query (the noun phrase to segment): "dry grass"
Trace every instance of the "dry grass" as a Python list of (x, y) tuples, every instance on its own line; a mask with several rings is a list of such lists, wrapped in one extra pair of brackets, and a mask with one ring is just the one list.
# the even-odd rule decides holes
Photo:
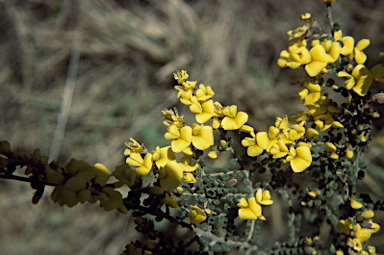
[[(38, 146), (42, 152), (64, 163), (72, 157), (85, 160), (91, 163), (101, 162), (110, 168), (123, 162), (123, 142), (134, 136), (152, 149), (158, 144), (164, 144), (161, 109), (179, 105), (172, 87), (172, 72), (178, 69), (188, 69), (192, 79), (214, 87), (216, 99), (226, 105), (235, 104), (250, 114), (250, 124), (263, 131), (274, 122), (275, 117), (293, 113), (303, 108), (290, 82), (300, 79), (304, 72), (297, 70), (282, 70), (276, 64), (280, 51), (288, 47), (286, 32), (301, 25), (299, 14), (310, 11), (326, 27), (325, 8), (320, 0), (256, 0), (234, 1), (203, 0), (197, 1), (167, 0), (152, 1), (74, 0), (69, 1), (49, 0), (2, 1), (0, 3), (0, 115), (0, 139), (8, 139), (16, 150), (31, 151)], [(130, 240), (135, 240), (131, 218), (113, 213), (106, 213), (92, 205), (77, 206), (73, 209), (55, 207), (47, 198), (36, 206), (30, 204), (32, 193), (29, 185), (0, 181), (0, 207), (2, 212), (0, 245), (3, 254), (118, 254)], [(368, 67), (380, 62), (378, 53), (384, 50), (384, 2), (369, 0), (338, 0), (333, 13), (336, 21), (340, 21), (345, 34), (350, 34), (357, 38), (371, 38), (371, 45), (367, 51), (369, 56)], [(375, 162), (380, 171), (384, 163), (380, 157), (384, 149), (378, 142), (369, 160)], [(60, 118), (61, 128), (57, 121), (61, 105), (70, 107)], [(383, 192), (375, 190), (377, 197), (383, 199)], [(188, 109), (179, 107), (180, 114), (184, 114)], [(370, 180), (379, 187), (374, 175)], [(379, 124), (379, 134), (383, 132)]]

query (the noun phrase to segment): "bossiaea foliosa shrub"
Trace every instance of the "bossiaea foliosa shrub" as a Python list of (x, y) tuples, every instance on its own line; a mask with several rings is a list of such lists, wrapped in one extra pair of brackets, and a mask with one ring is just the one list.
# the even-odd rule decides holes
[[(131, 211), (137, 225), (136, 230), (146, 236), (145, 241), (133, 241), (125, 247), (123, 254), (180, 254), (223, 253), (236, 250), (248, 254), (376, 254), (376, 247), (369, 245), (370, 237), (380, 229), (380, 225), (374, 222), (374, 213), (384, 209), (383, 201), (373, 201), (368, 194), (359, 194), (356, 188), (357, 182), (364, 177), (365, 166), (361, 158), (371, 139), (372, 122), (381, 116), (370, 107), (376, 103), (383, 103), (383, 94), (370, 95), (369, 88), (373, 82), (384, 82), (384, 68), (381, 64), (371, 67), (365, 65), (367, 58), (363, 50), (371, 43), (367, 38), (356, 42), (352, 36), (343, 36), (342, 32), (333, 22), (331, 16), (331, 6), (334, 1), (325, 1), (331, 31), (326, 33), (309, 12), (300, 16), (305, 25), (289, 32), (289, 48), (281, 52), (278, 65), (283, 68), (305, 68), (306, 76), (296, 84), (300, 98), (307, 110), (280, 117), (266, 131), (257, 131), (248, 124), (248, 113), (238, 110), (236, 105), (224, 106), (213, 99), (215, 94), (212, 88), (189, 80), (189, 76), (185, 70), (175, 72), (177, 96), (195, 116), (195, 123), (187, 123), (176, 109), (165, 109), (163, 123), (166, 127), (165, 137), (170, 143), (165, 147), (147, 148), (131, 137), (125, 148), (126, 162), (111, 171), (101, 164), (91, 165), (83, 161), (73, 159), (63, 165), (50, 161), (36, 149), (31, 155), (23, 152), (14, 152), (7, 141), (0, 142), (0, 178), (30, 182), (32, 188), (36, 190), (31, 202), (37, 203), (43, 194), (45, 185), (55, 186), (50, 198), (56, 203), (72, 207), (80, 203), (98, 203), (106, 211), (117, 210), (125, 215)], [(284, 242), (270, 241), (268, 247), (261, 242), (269, 238), (263, 235), (262, 226), (268, 222), (267, 216), (275, 205), (285, 218), (287, 234)], [(157, 221), (170, 221), (172, 227), (188, 229), (191, 233), (191, 238), (177, 243), (156, 228)], [(14, 175), (16, 167), (25, 168), (26, 177)], [(213, 167), (215, 159), (224, 162), (225, 167)], [(129, 194), (123, 194), (118, 190), (123, 186), (129, 187)], [(271, 195), (278, 196), (279, 208)], [(342, 95), (342, 99), (332, 100), (336, 94)], [(269, 229), (272, 233), (281, 229)], [(155, 216), (155, 221), (147, 216)]]

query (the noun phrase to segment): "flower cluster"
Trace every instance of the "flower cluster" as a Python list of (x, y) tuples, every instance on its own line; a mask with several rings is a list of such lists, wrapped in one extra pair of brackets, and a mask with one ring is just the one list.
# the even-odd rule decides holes
[(251, 132), (251, 138), (247, 137), (242, 140), (242, 146), (247, 147), (247, 154), (252, 157), (259, 155), (266, 151), (276, 159), (285, 157), (283, 163), (290, 163), (291, 167), (294, 172), (302, 172), (311, 165), (312, 157), (310, 150), (310, 143), (302, 142), (296, 142), (305, 135), (304, 121), (299, 124), (290, 125), (287, 115), (282, 118), (278, 117), (276, 119), (275, 126), (270, 126), (268, 133), (264, 132), (259, 132), (257, 133)]
[[(352, 217), (345, 219), (340, 219), (337, 228), (340, 232), (344, 234), (347, 239), (347, 244), (349, 248), (348, 253), (356, 252), (363, 255), (376, 254), (376, 248), (373, 246), (367, 246), (365, 245), (368, 241), (373, 233), (377, 233), (380, 229), (380, 225), (372, 221), (372, 219), (374, 216), (374, 211), (367, 209), (369, 210), (364, 210), (358, 211), (356, 215)], [(364, 206), (355, 200), (351, 200), (351, 207), (355, 209), (360, 209)], [(340, 255), (344, 254), (343, 250), (339, 250), (336, 254)]]
[(264, 216), (262, 214), (262, 205), (270, 205), (274, 203), (271, 199), (270, 193), (268, 190), (262, 191), (262, 189), (258, 189), (256, 193), (256, 196), (254, 197), (249, 198), (248, 201), (244, 198), (241, 198), (236, 206), (240, 207), (239, 212), (239, 216), (241, 219), (250, 220), (255, 220), (257, 219), (266, 220)]
[[(125, 163), (116, 167), (112, 173), (102, 164), (91, 165), (83, 161), (72, 159), (66, 164), (48, 163), (48, 157), (40, 155), (38, 148), (31, 154), (13, 153), (8, 142), (0, 140), (0, 178), (28, 181), (36, 192), (31, 202), (37, 203), (43, 194), (45, 185), (55, 186), (50, 198), (56, 203), (72, 207), (77, 204), (88, 202), (93, 204), (98, 201), (105, 211), (117, 210), (123, 214), (132, 209), (137, 231), (148, 236), (149, 242), (131, 242), (122, 254), (185, 254), (187, 248), (195, 241), (199, 241), (200, 251), (229, 252), (231, 247), (241, 248), (241, 253), (290, 254), (316, 254), (332, 252), (339, 255), (348, 254), (376, 254), (376, 247), (367, 244), (373, 234), (380, 230), (380, 225), (372, 221), (374, 210), (384, 210), (384, 202), (379, 201), (373, 202), (367, 193), (358, 196), (357, 181), (364, 178), (366, 166), (360, 157), (370, 139), (373, 120), (380, 115), (369, 106), (374, 103), (384, 104), (384, 93), (372, 95), (368, 91), (373, 81), (384, 82), (384, 68), (380, 63), (369, 70), (365, 65), (367, 58), (364, 52), (371, 42), (366, 38), (356, 43), (353, 37), (343, 35), (341, 30), (336, 31), (330, 18), (331, 33), (327, 34), (311, 14), (306, 13), (300, 16), (305, 25), (288, 32), (290, 43), (288, 49), (281, 52), (277, 65), (294, 69), (303, 67), (306, 73), (298, 93), (307, 110), (277, 118), (266, 132), (247, 125), (248, 114), (239, 110), (236, 105), (225, 106), (213, 99), (215, 93), (211, 87), (190, 80), (186, 70), (176, 71), (173, 75), (176, 82), (177, 97), (194, 115), (194, 123), (188, 124), (175, 108), (162, 110), (167, 145), (150, 150), (133, 138), (125, 144)], [(280, 209), (287, 209), (288, 242), (276, 242), (273, 248), (262, 251), (257, 237), (266, 218), (263, 213), (263, 207), (274, 204), (270, 193), (281, 195), (277, 208), (284, 199), (288, 203)], [(195, 236), (189, 241), (176, 243), (155, 228), (163, 219), (193, 231)], [(221, 157), (211, 170), (204, 161), (214, 159), (227, 152), (229, 157)], [(341, 233), (332, 230), (328, 241), (324, 238), (329, 232), (324, 233), (325, 224), (331, 225)], [(333, 74), (346, 85), (338, 86), (331, 77), (326, 81), (325, 73)], [(14, 175), (17, 167), (25, 167), (25, 178)], [(329, 94), (331, 90), (342, 95), (344, 99), (334, 101)], [(130, 188), (126, 198), (117, 189), (124, 186)], [(324, 0), (330, 17), (330, 9), (335, 0)], [(241, 146), (233, 143), (239, 137)], [(154, 220), (150, 219), (146, 215), (156, 216)]]
[[(310, 18), (310, 14), (302, 15), (302, 19), (308, 23), (305, 26), (288, 32), (290, 43), (288, 50), (283, 50), (278, 60), (278, 64), (281, 68), (288, 67), (295, 69), (303, 65), (309, 77), (315, 77), (320, 74), (323, 74), (336, 69), (338, 76), (346, 79), (345, 82), (347, 90), (352, 90), (360, 96), (365, 96), (371, 85), (373, 80), (384, 82), (384, 68), (380, 63), (371, 69), (369, 69), (364, 65), (367, 59), (367, 57), (363, 51), (371, 42), (367, 39), (362, 39), (355, 46), (355, 39), (350, 36), (343, 37), (341, 30), (337, 31), (331, 36), (321, 41), (318, 39), (312, 39), (311, 44), (311, 49), (307, 49), (308, 40), (315, 37), (318, 34), (311, 32), (315, 29), (319, 29), (317, 23)], [(320, 89), (315, 83), (308, 83), (308, 78), (304, 83), (304, 85), (310, 93), (300, 93), (303, 100), (305, 96), (305, 105), (308, 105), (315, 100)], [(319, 31), (320, 36), (325, 32)], [(336, 63), (340, 64), (336, 68)]]
[(106, 211), (118, 210), (123, 213), (127, 213), (128, 212), (123, 203), (122, 196), (120, 192), (111, 187), (106, 186), (108, 180), (111, 175), (106, 167), (99, 163), (92, 166), (85, 162), (72, 159), (69, 163), (55, 170), (49, 167), (46, 170), (47, 182), (57, 185), (51, 195), (52, 200), (60, 205), (65, 205), (72, 207), (79, 203), (89, 202), (93, 204), (100, 200), (100, 206)]

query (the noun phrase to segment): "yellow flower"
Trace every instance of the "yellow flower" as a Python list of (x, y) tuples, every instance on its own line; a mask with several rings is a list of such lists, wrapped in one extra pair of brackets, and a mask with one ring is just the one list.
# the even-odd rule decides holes
[(314, 122), (318, 128), (320, 128), (321, 131), (323, 131), (331, 127), (334, 121), (332, 115), (328, 114), (322, 114), (314, 117)]
[(142, 177), (146, 176), (150, 171), (152, 167), (153, 162), (151, 153), (147, 153), (144, 157), (144, 160), (142, 157), (140, 153), (131, 153), (129, 157), (127, 157), (126, 162), (128, 165), (133, 166), (137, 166), (139, 167), (134, 170)]
[(207, 216), (205, 212), (200, 208), (196, 206), (192, 206), (193, 209), (187, 214), (190, 218), (191, 219), (191, 223), (196, 224), (198, 224), (206, 220)]
[[(287, 33), (289, 37), (289, 41), (290, 40), (294, 39), (299, 38), (306, 34), (309, 29), (309, 25), (304, 25), (304, 26), (296, 28), (295, 30), (288, 31)], [(302, 15), (301, 17), (303, 21), (306, 17), (305, 17)], [(302, 17), (303, 17), (305, 18), (303, 19)], [(310, 15), (309, 16), (310, 18)]]
[(335, 62), (339, 58), (341, 49), (341, 47), (340, 43), (325, 39), (324, 40), (321, 44), (325, 49), (327, 53), (327, 54), (331, 56), (333, 60), (331, 63)]
[(287, 115), (286, 114), (283, 118), (277, 117), (275, 123), (275, 127), (279, 129), (284, 129), (289, 128), (289, 124)]
[(311, 14), (310, 13), (306, 13), (301, 15), (300, 14), (300, 19), (303, 20), (307, 21), (310, 20), (311, 16)]
[(102, 193), (98, 196), (98, 200), (100, 200), (100, 206), (106, 211), (110, 211), (114, 210), (119, 209), (119, 211), (123, 213), (127, 213), (128, 212), (123, 203), (122, 197), (121, 193), (117, 191), (110, 187), (104, 187)]
[(361, 251), (363, 248), (361, 243), (357, 238), (351, 239), (353, 238), (348, 238), (347, 241), (347, 245), (357, 251)]
[[(372, 233), (371, 229), (363, 228), (362, 228), (360, 224), (357, 223), (354, 230), (354, 237), (360, 241), (360, 243), (364, 243), (370, 239)], [(364, 224), (363, 222), (362, 224)]]
[(182, 168), (183, 172), (189, 172), (196, 171), (194, 170), (198, 167), (198, 163), (197, 163), (194, 165), (192, 165), (192, 157), (190, 156), (186, 156), (181, 159), (179, 164)]
[(312, 61), (306, 65), (305, 66), (305, 71), (306, 69), (308, 75), (312, 77), (317, 75), (322, 72), (326, 72), (325, 68), (328, 63), (332, 63), (336, 61), (337, 60), (332, 57), (338, 56), (337, 51), (340, 52), (340, 44), (336, 42), (331, 43), (331, 46), (328, 48), (330, 53), (328, 55), (326, 50), (322, 44), (319, 44), (318, 40), (314, 40), (313, 43), (314, 47), (310, 50), (310, 54), (312, 58)]
[(188, 183), (196, 183), (196, 180), (194, 176), (191, 172), (186, 172), (188, 173), (184, 173), (183, 180)]
[(340, 232), (345, 234), (349, 236), (350, 235), (353, 228), (352, 222), (348, 219), (343, 219), (339, 220), (339, 222), (337, 226), (337, 228)]
[(195, 89), (196, 82), (186, 81), (181, 83), (182, 85), (183, 86), (179, 86), (177, 85), (173, 87), (178, 91), (177, 97), (179, 98), (185, 93), (189, 91), (191, 91)]
[(213, 130), (211, 126), (205, 126), (194, 123), (192, 126), (192, 143), (197, 149), (202, 150), (208, 149), (208, 148), (214, 144)]
[(368, 39), (361, 39), (357, 44), (354, 49), (354, 57), (355, 59), (358, 64), (363, 64), (366, 62), (367, 58), (367, 57), (363, 51), (365, 48), (369, 46), (370, 42), (370, 40)]
[(346, 77), (346, 82), (345, 80), (346, 88), (349, 90), (353, 88), (353, 89), (357, 94), (361, 96), (365, 96), (369, 89), (372, 83), (373, 77), (371, 72), (363, 65), (358, 65), (353, 69), (352, 74), (342, 71), (338, 72), (338, 76), (341, 77)]
[(244, 112), (238, 112), (237, 114), (237, 106), (235, 105), (231, 105), (233, 106), (223, 108), (222, 110), (224, 117), (221, 122), (221, 127), (225, 130), (236, 130), (241, 128), (248, 120), (248, 114)]
[(202, 106), (201, 106), (199, 101), (196, 96), (192, 95), (192, 90), (190, 90), (186, 92), (181, 94), (180, 101), (182, 103), (190, 106), (190, 111), (193, 113), (201, 113), (202, 111)]
[(160, 168), (158, 178), (160, 182), (160, 186), (166, 191), (169, 191), (174, 189), (180, 185), (181, 184), (181, 180), (183, 176), (183, 171), (181, 167), (177, 162), (171, 161), (164, 165), (166, 166)]
[(119, 184), (117, 186), (115, 183), (115, 187), (123, 184), (127, 185), (128, 187), (132, 187), (135, 183), (137, 175), (136, 171), (131, 168), (128, 164), (124, 164), (120, 166), (118, 166), (116, 167), (114, 172), (111, 174), (114, 176), (119, 180)]
[(269, 144), (270, 141), (267, 133), (265, 132), (258, 132), (257, 134), (252, 137), (254, 138), (247, 137), (242, 140), (242, 144), (244, 147), (248, 147), (247, 152), (248, 156), (254, 157), (260, 155), (264, 150), (268, 148)]
[(168, 162), (172, 161), (176, 161), (176, 158), (174, 153), (171, 148), (172, 147), (168, 145), (161, 148), (158, 146), (156, 147), (156, 151), (154, 151), (152, 152), (153, 158), (157, 167), (159, 168), (165, 166)]
[(295, 114), (292, 114), (289, 119), (289, 121), (293, 122), (297, 122), (306, 121), (308, 118), (308, 116), (306, 112), (304, 111), (300, 111)]
[(175, 71), (177, 72), (173, 73), (174, 77), (175, 80), (180, 84), (186, 81), (189, 77), (189, 76), (185, 70), (180, 70), (182, 71)]
[(305, 128), (302, 125), (296, 124), (292, 126), (292, 128), (284, 130), (283, 131), (287, 132), (287, 138), (292, 142), (294, 142), (304, 136), (305, 132)]
[(301, 89), (299, 93), (298, 93), (302, 100), (304, 99), (304, 105), (310, 105), (315, 103), (320, 99), (320, 95), (321, 89), (320, 85), (316, 83), (313, 83), (310, 77), (306, 76), (304, 82), (304, 87), (305, 85), (306, 89)]
[(143, 164), (143, 159), (140, 153), (130, 153), (129, 157), (126, 158), (126, 163), (131, 166), (139, 166)]
[(238, 213), (240, 218), (246, 220), (255, 220), (258, 218), (265, 220), (265, 218), (262, 214), (262, 209), (261, 205), (269, 205), (273, 204), (269, 191), (265, 190), (267, 191), (262, 192), (262, 189), (258, 189), (256, 193), (256, 197), (252, 197), (248, 199), (248, 203), (245, 198), (241, 198), (236, 206), (240, 207)]
[(284, 157), (288, 154), (289, 150), (284, 141), (280, 140), (278, 140), (276, 144), (272, 145), (272, 146), (269, 152), (272, 156), (273, 154), (273, 158), (280, 158)]
[(210, 86), (205, 87), (203, 84), (200, 84), (199, 87), (199, 89), (197, 89), (196, 94), (197, 99), (201, 101), (207, 101), (207, 100), (212, 98), (215, 93), (213, 91)]
[(171, 109), (167, 110), (163, 110), (162, 112), (164, 116), (164, 119), (163, 124), (168, 127), (172, 125), (176, 125), (179, 129), (180, 128), (184, 126), (184, 123), (183, 116), (176, 116), (173, 110)]
[(209, 101), (206, 101), (201, 104), (202, 110), (203, 111), (195, 116), (197, 122), (200, 123), (204, 123), (211, 119), (212, 117), (216, 116), (215, 111), (215, 107), (212, 100), (207, 100)]
[(130, 138), (130, 141), (132, 142), (125, 142), (125, 144), (128, 148), (125, 149), (124, 154), (126, 156), (130, 155), (132, 153), (141, 153), (143, 151), (143, 147), (135, 140), (132, 138)]
[(171, 125), (167, 130), (169, 131), (165, 134), (165, 139), (170, 140), (174, 139), (176, 140), (172, 141), (171, 146), (172, 150), (176, 153), (178, 153), (184, 150), (191, 144), (192, 140), (192, 128), (188, 126), (183, 127), (179, 130), (175, 125)]
[(152, 155), (151, 153), (147, 153), (144, 157), (142, 165), (141, 165), (137, 168), (134, 170), (142, 177), (146, 176), (150, 171), (152, 168), (153, 164)]
[(341, 49), (340, 53), (343, 55), (348, 55), (352, 53), (354, 48), (354, 38), (350, 36), (343, 37), (342, 35), (342, 31), (340, 30), (334, 33), (335, 40), (344, 42), (343, 43), (343, 47)]
[(306, 46), (307, 45), (306, 40), (305, 40), (301, 38), (297, 38), (296, 42), (292, 41), (291, 40), (288, 50), (283, 50), (280, 55), (280, 57), (278, 60), (278, 64), (281, 68), (288, 67), (295, 69), (310, 62), (311, 60), (311, 56)]
[(291, 167), (294, 172), (301, 172), (308, 168), (311, 165), (312, 161), (312, 156), (310, 150), (310, 148), (306, 146), (298, 146), (296, 149), (292, 146), (290, 149), (289, 154), (286, 159), (287, 162), (290, 162)]

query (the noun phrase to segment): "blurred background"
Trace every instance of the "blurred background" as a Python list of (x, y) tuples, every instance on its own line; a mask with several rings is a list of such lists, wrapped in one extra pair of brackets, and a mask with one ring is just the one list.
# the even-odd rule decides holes
[[(38, 147), (42, 153), (65, 163), (71, 158), (82, 159), (92, 164), (100, 162), (111, 170), (124, 162), (124, 142), (133, 137), (152, 150), (165, 144), (161, 110), (177, 106), (180, 115), (186, 115), (189, 110), (178, 103), (172, 73), (182, 69), (187, 70), (191, 80), (211, 86), (216, 93), (215, 99), (225, 105), (235, 104), (250, 115), (249, 122), (257, 131), (266, 129), (274, 123), (276, 117), (305, 110), (297, 94), (298, 88), (289, 84), (303, 79), (304, 70), (283, 70), (276, 64), (281, 51), (288, 47), (287, 31), (305, 25), (298, 16), (309, 11), (323, 27), (327, 27), (326, 8), (322, 0), (242, 0), (198, 0), (194, 1), (170, 0), (145, 1), (131, 0), (0, 0), (0, 140), (9, 140), (13, 149), (31, 152)], [(30, 203), (33, 192), (28, 184), (0, 180), (0, 245), (2, 254), (120, 254), (127, 243), (140, 237), (136, 235), (131, 217), (112, 212), (105, 214), (99, 206), (84, 204), (71, 209), (51, 204), (48, 195), (35, 206)], [(334, 21), (341, 23), (343, 35), (352, 35), (357, 40), (368, 37), (372, 43), (365, 51), (368, 56), (368, 68), (383, 62), (384, 40), (384, 1), (368, 0), (337, 0), (332, 9)], [(375, 199), (383, 199), (384, 161), (382, 155), (384, 143), (383, 125), (378, 122), (375, 141), (365, 156), (370, 165), (361, 189), (372, 194)], [(376, 233), (372, 238), (373, 242), (384, 239), (384, 234)], [(60, 115), (61, 104), (67, 107), (68, 114)], [(383, 89), (374, 84), (371, 90), (376, 91)], [(375, 219), (384, 219), (378, 213)], [(380, 246), (379, 251), (384, 252), (384, 247)]]

